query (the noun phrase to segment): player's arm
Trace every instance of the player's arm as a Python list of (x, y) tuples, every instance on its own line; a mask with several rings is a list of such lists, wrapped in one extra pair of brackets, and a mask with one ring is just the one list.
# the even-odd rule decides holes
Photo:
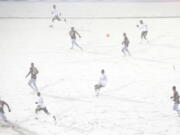
[(36, 72), (37, 70), (36, 74), (40, 73), (39, 72), (37, 68), (36, 67)]
[(11, 112), (11, 110), (9, 106), (6, 102), (3, 102), (3, 104), (7, 106), (9, 112)]
[(143, 26), (141, 25), (136, 25), (139, 31), (140, 29), (140, 32)]
[(70, 37), (71, 35), (71, 30), (69, 33)]
[(172, 99), (174, 99), (176, 95), (174, 92), (173, 96), (169, 97)]
[(123, 46), (125, 43), (125, 38), (122, 43)]
[(31, 71), (31, 68), (30, 70), (26, 76), (25, 78), (26, 78), (30, 75)]
[(81, 36), (76, 30), (75, 32), (79, 37), (80, 39), (81, 37)]

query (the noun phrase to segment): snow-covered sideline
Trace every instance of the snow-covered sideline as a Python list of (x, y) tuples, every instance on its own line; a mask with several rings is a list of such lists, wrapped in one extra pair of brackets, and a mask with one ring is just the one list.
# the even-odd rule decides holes
[[(0, 97), (9, 103), (12, 110), (11, 114), (6, 111), (9, 120), (22, 127), (15, 129), (5, 128), (0, 128), (0, 135), (102, 135), (174, 135), (180, 133), (180, 119), (172, 109), (173, 102), (169, 99), (172, 94), (171, 86), (176, 85), (180, 93), (180, 46), (179, 29), (180, 19), (177, 18), (165, 19), (143, 19), (149, 26), (149, 43), (140, 44), (139, 33), (136, 27), (139, 19), (87, 19), (82, 20), (74, 19), (68, 19), (67, 24), (63, 22), (56, 23), (54, 28), (49, 28), (50, 23), (50, 19), (0, 19), (0, 87)], [(53, 3), (0, 3), (1, 16), (47, 16)], [(58, 121), (55, 126), (50, 116), (49, 118), (42, 112), (39, 116), (39, 120), (34, 119), (34, 113), (36, 97), (31, 88), (27, 85), (28, 79), (24, 79), (27, 73), (31, 62), (34, 62), (39, 71), (37, 83), (49, 111), (56, 116)], [(84, 4), (82, 8), (87, 11), (86, 13), (77, 8), (80, 4), (62, 6), (58, 4), (65, 14), (71, 16), (95, 15), (95, 11), (91, 9), (93, 4)], [(99, 98), (96, 99), (93, 87), (98, 81), (101, 69), (105, 69), (108, 80), (107, 87), (102, 90)], [(84, 48), (83, 52), (76, 48), (70, 51), (71, 43), (68, 34), (71, 26), (74, 26), (83, 37), (76, 41)], [(126, 32), (130, 40), (130, 47), (131, 57), (123, 57), (121, 50), (122, 33)], [(97, 9), (97, 16), (104, 15), (105, 17), (107, 12), (103, 13), (100, 8), (104, 9), (109, 5), (97, 8), (99, 4), (94, 4)], [(173, 16), (176, 9), (175, 8), (173, 12), (169, 10)], [(128, 10), (127, 14), (134, 13)], [(108, 39), (105, 34), (110, 34)], [(73, 7), (66, 10), (66, 7)]]
[(64, 16), (69, 17), (155, 17), (180, 16), (180, 2), (174, 3), (176, 2), (170, 2), (160, 3), (162, 2), (142, 3), (110, 3), (71, 3), (45, 2), (34, 2), (36, 3), (30, 2), (0, 2), (0, 17), (50, 17), (51, 15), (50, 16), (51, 9), (53, 4), (57, 4), (57, 6), (60, 10)]

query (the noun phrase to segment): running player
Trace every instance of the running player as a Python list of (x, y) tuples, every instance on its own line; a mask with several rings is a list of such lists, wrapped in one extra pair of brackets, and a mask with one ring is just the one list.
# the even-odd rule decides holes
[(0, 99), (0, 120), (5, 121), (3, 122), (8, 122), (6, 116), (5, 117), (4, 106), (6, 106), (7, 107), (9, 112), (11, 112), (11, 110), (8, 104), (4, 101)]
[(38, 70), (34, 65), (34, 63), (31, 63), (31, 66), (29, 71), (27, 75), (26, 74), (26, 78), (30, 75), (31, 75), (31, 79), (29, 80), (28, 85), (37, 92), (38, 90), (38, 88), (36, 84), (37, 75), (39, 71)]
[(180, 102), (179, 99), (180, 97), (176, 89), (176, 86), (173, 86), (172, 88), (173, 92), (173, 96), (170, 98), (173, 99), (174, 103), (173, 110), (176, 111), (179, 116), (180, 116), (180, 111), (178, 107)]
[[(56, 19), (58, 21), (64, 20), (64, 22), (66, 22), (66, 18), (63, 19), (61, 16), (61, 12), (57, 10), (56, 5), (53, 5), (52, 11), (51, 12), (52, 16), (53, 16), (51, 21), (53, 22), (51, 23), (54, 23)], [(53, 27), (53, 25), (53, 24), (49, 26), (52, 27)]]
[(141, 32), (141, 42), (143, 42), (143, 40), (147, 41), (148, 28), (147, 24), (144, 24), (143, 20), (138, 21), (141, 23), (138, 25), (137, 26)]
[(130, 53), (128, 49), (129, 45), (129, 43), (130, 43), (128, 38), (125, 32), (123, 35), (124, 39), (122, 43), (122, 44), (124, 47), (123, 46), (122, 51), (124, 55), (125, 56), (126, 56), (126, 52), (130, 57)]
[[(44, 111), (47, 115), (51, 115), (44, 104), (44, 101), (42, 97), (41, 96), (40, 92), (38, 92), (37, 95), (38, 99), (35, 103), (37, 104), (37, 106), (35, 110), (36, 115), (37, 114), (41, 111)], [(53, 114), (52, 118), (53, 118), (55, 122), (56, 124), (56, 118)], [(37, 116), (36, 119), (38, 119)]]
[(72, 43), (72, 45), (71, 49), (75, 48), (74, 47), (74, 45), (75, 45), (82, 50), (84, 49), (80, 46), (79, 45), (78, 43), (77, 45), (76, 39), (76, 35), (80, 36), (78, 37), (81, 38), (80, 34), (73, 28), (75, 27), (71, 27), (71, 29), (69, 33)]

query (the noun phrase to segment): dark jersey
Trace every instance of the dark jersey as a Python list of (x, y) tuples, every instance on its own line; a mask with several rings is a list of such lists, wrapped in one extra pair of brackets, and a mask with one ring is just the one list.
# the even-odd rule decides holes
[(129, 39), (126, 37), (124, 37), (124, 40), (122, 44), (123, 44), (128, 47), (129, 45)]
[(69, 33), (69, 34), (71, 38), (72, 39), (76, 39), (76, 34), (77, 32), (73, 30), (72, 29)]
[(37, 77), (38, 71), (36, 67), (31, 67), (30, 70), (31, 77), (32, 79), (36, 79)]
[(174, 91), (173, 100), (176, 104), (179, 104), (180, 103), (179, 99), (179, 95), (177, 91), (175, 93)]
[(8, 104), (6, 102), (2, 101), (0, 101), (0, 112), (3, 113), (4, 113), (4, 105), (8, 106), (8, 108), (9, 108)]

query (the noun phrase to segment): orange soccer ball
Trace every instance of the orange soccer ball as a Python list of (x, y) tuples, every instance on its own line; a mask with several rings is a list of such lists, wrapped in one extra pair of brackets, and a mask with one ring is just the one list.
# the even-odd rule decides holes
[(110, 34), (106, 34), (106, 37), (109, 38), (110, 36)]

